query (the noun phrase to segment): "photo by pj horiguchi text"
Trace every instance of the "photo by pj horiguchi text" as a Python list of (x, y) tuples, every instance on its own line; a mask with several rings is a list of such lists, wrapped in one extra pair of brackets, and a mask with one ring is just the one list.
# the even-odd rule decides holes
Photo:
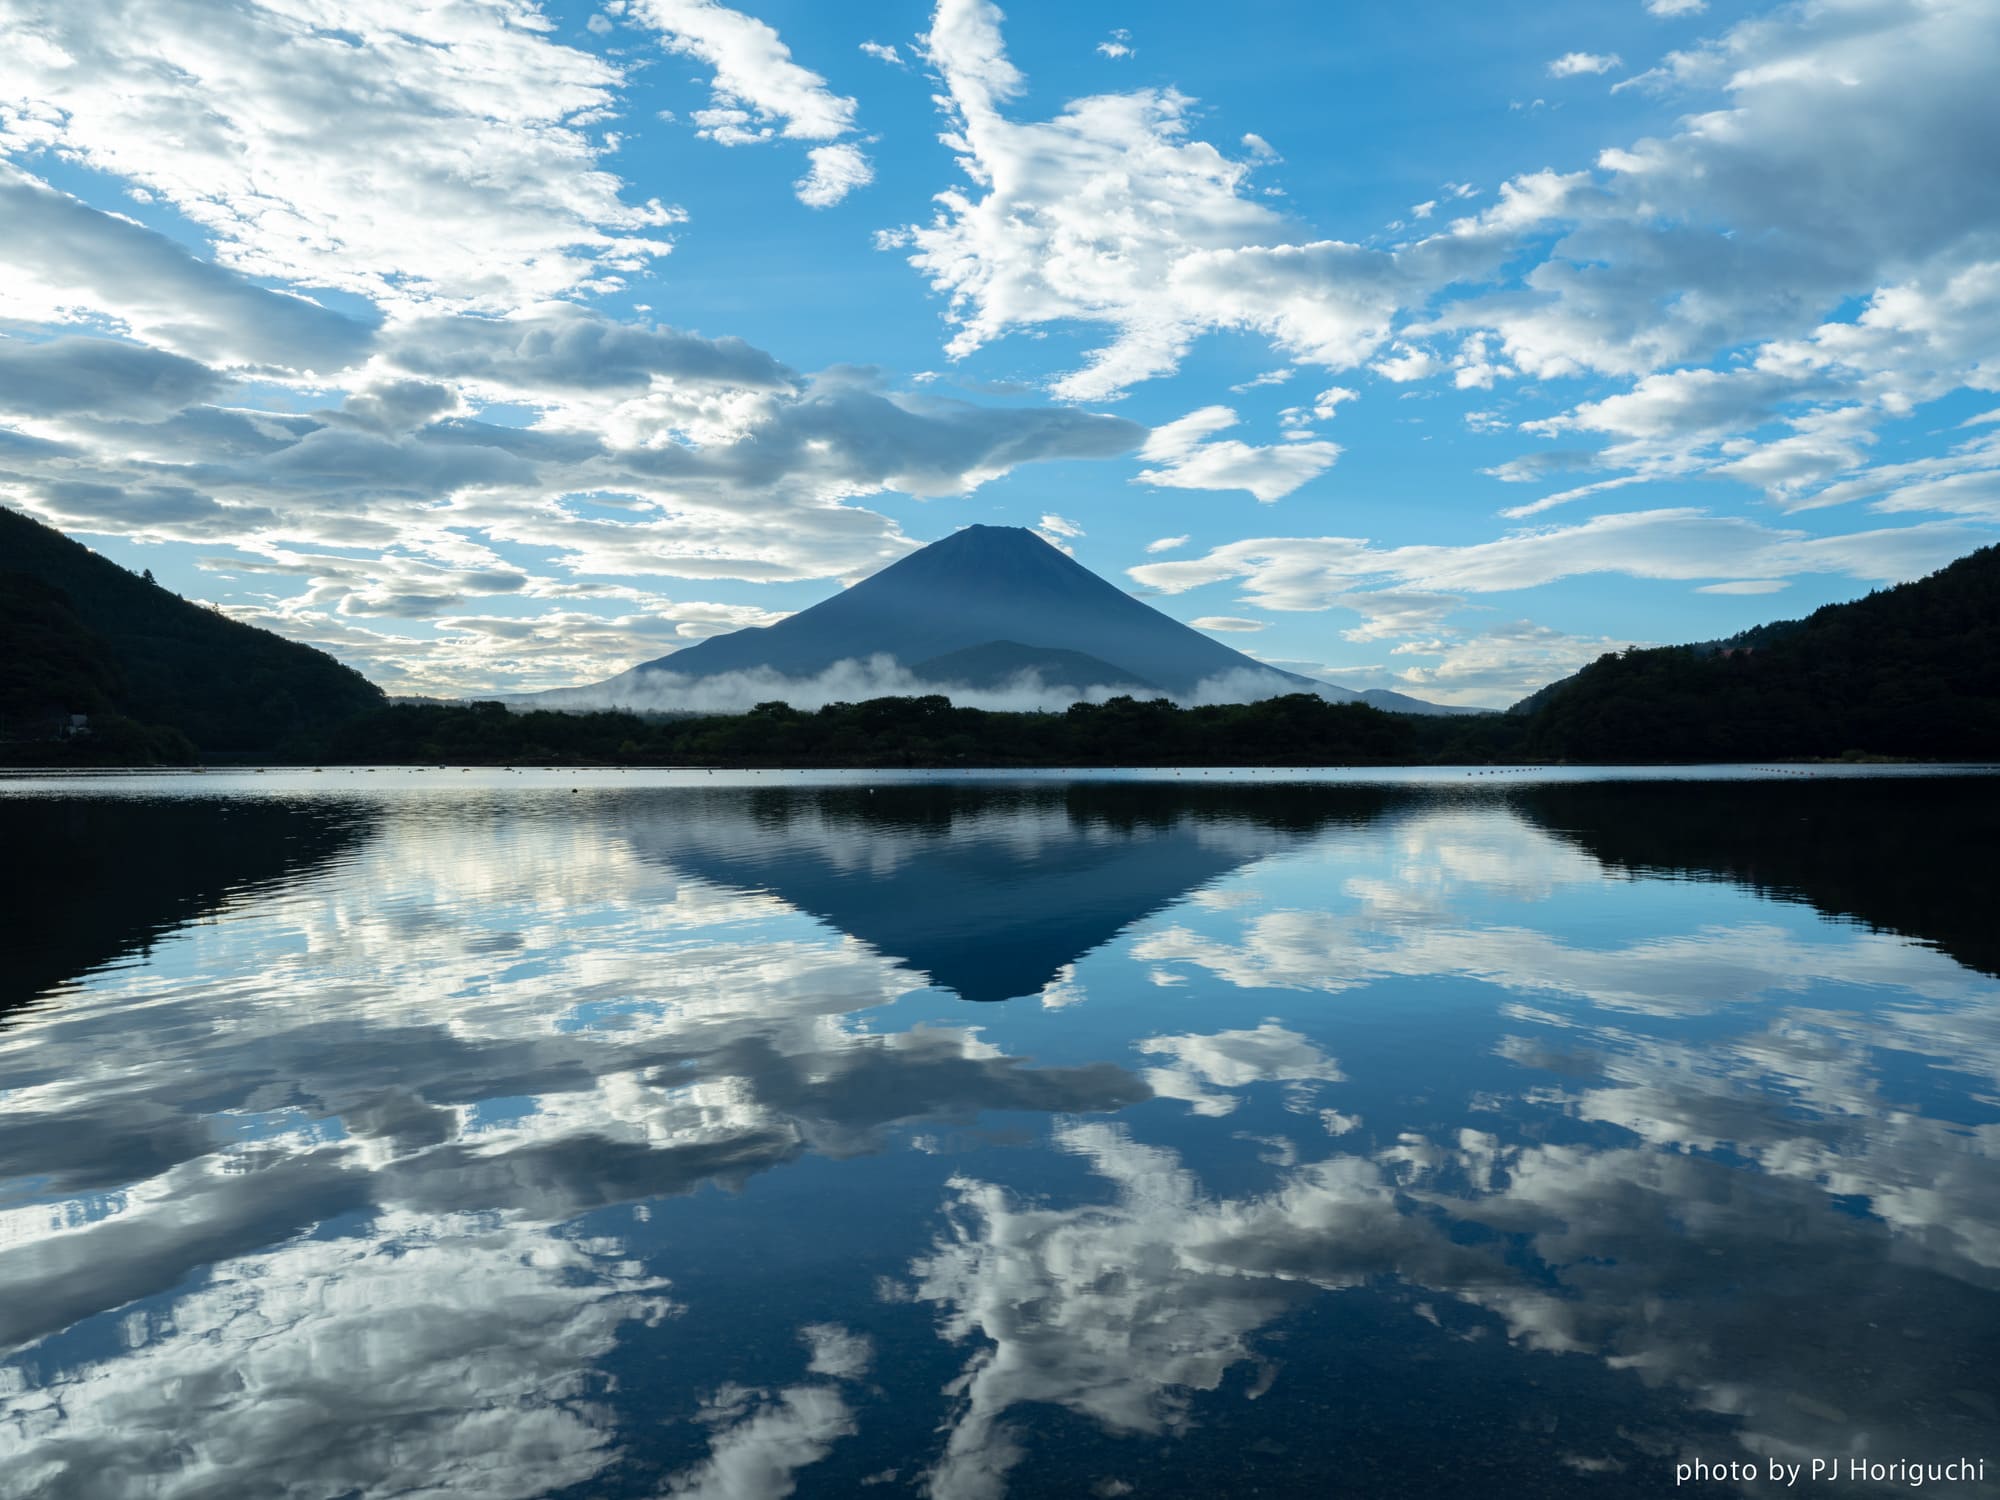
[(1676, 1486), (1688, 1483), (1766, 1481), (1788, 1487), (1803, 1483), (1858, 1483), (1920, 1486), (1961, 1482), (1984, 1482), (1987, 1461), (1963, 1458), (1934, 1462), (1910, 1460), (1880, 1461), (1854, 1458), (1789, 1461), (1771, 1457), (1765, 1460), (1713, 1461), (1698, 1459), (1676, 1463)]

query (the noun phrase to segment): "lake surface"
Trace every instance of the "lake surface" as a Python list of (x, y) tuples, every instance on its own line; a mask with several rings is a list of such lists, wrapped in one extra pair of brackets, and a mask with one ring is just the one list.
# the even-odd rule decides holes
[(507, 1497), (1618, 1495), (1739, 1492), (1737, 1481), (1675, 1483), (1679, 1464), (1806, 1464), (1793, 1493), (1910, 1490), (1847, 1465), (1987, 1461), (1948, 1495), (2000, 1495), (2000, 779), (1888, 772), (1242, 773), (1017, 777), (347, 770), (0, 779), (8, 938), (0, 957), (0, 1495), (48, 1497)]

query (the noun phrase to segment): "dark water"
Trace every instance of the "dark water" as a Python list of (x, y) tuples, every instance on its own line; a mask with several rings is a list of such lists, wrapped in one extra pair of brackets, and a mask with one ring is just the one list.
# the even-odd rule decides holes
[(8, 933), (0, 961), (0, 1495), (66, 1497), (652, 1496), (1625, 1495), (1738, 1492), (1735, 1481), (1675, 1483), (1678, 1464), (1803, 1464), (1794, 1494), (1910, 1489), (1848, 1464), (1985, 1460), (1990, 1478), (1925, 1485), (1952, 1495), (2000, 1495), (2000, 842), (2000, 780), (1967, 776), (1648, 780), (1430, 774), (1323, 784), (1258, 774), (1092, 782), (389, 772), (0, 783)]

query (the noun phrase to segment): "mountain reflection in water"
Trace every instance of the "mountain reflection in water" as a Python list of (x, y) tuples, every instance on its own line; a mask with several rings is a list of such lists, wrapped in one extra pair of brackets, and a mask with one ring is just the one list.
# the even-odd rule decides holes
[[(561, 776), (434, 790), (410, 775), (368, 793), (206, 778), (199, 798), (97, 786), (0, 796), (0, 826), (87, 868), (62, 916), (24, 924), (1, 963), (0, 1309), (0, 1496), (646, 1496), (1208, 1494), (1669, 1493), (1678, 1458), (1986, 1458), (1999, 1494), (2000, 1025), (1979, 829), (1992, 826), (1991, 779), (1439, 786), (1107, 783), (572, 786)], [(53, 911), (23, 885), (14, 910)]]

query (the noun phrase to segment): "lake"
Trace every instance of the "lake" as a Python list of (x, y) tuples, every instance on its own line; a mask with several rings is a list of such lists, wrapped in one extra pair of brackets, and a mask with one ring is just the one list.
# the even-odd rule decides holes
[(2000, 1061), (1999, 778), (1864, 770), (903, 775), (341, 770), (0, 778), (8, 939), (0, 958), (0, 1494), (12, 1497), (497, 1497), (1633, 1495), (1778, 1491), (1771, 1464), (1800, 1464), (1795, 1493), (1909, 1491), (1907, 1464), (1987, 1463), (1923, 1489), (2000, 1496)]

